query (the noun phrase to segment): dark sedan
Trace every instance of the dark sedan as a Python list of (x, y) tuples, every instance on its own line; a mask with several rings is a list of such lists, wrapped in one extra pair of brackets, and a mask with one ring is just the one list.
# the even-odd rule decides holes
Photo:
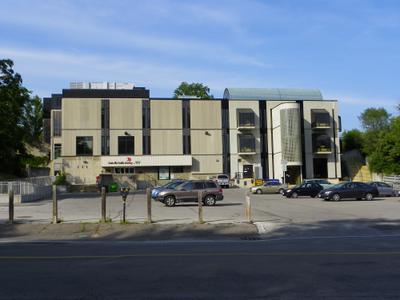
[(339, 201), (342, 199), (353, 199), (362, 200), (360, 199), (370, 200), (379, 195), (377, 188), (368, 184), (360, 182), (348, 182), (342, 183), (336, 185), (332, 187), (321, 191), (318, 196), (319, 197), (325, 200)]
[(299, 196), (305, 196), (316, 197), (321, 190), (323, 190), (323, 188), (320, 184), (312, 182), (308, 182), (284, 191), (282, 194), (288, 198), (296, 198)]

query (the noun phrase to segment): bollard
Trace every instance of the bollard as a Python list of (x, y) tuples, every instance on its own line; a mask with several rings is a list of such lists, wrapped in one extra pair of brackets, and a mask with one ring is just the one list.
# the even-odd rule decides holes
[(122, 222), (125, 223), (126, 223), (126, 196), (123, 196), (123, 218)]
[(152, 213), (151, 200), (151, 190), (152, 189), (148, 188), (146, 190), (147, 207), (147, 221), (148, 223), (152, 223), (152, 215), (151, 217)]
[(101, 189), (101, 222), (106, 222), (106, 188), (103, 186)]
[(203, 212), (202, 191), (198, 191), (198, 214), (199, 222), (200, 224), (204, 223), (203, 214)]
[(54, 185), (52, 187), (52, 191), (53, 209), (53, 224), (57, 224), (58, 222), (58, 209), (57, 192), (57, 187), (58, 186)]
[(245, 200), (245, 214), (248, 222), (251, 223), (252, 223), (252, 219), (251, 202), (249, 193), (247, 190)]
[(8, 190), (9, 200), (9, 223), (13, 224), (14, 222), (14, 192), (12, 188)]

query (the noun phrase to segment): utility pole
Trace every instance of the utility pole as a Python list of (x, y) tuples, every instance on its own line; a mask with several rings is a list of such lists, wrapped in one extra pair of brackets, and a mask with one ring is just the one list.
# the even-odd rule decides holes
[(198, 214), (199, 222), (200, 224), (204, 223), (203, 214), (202, 192), (200, 189), (198, 192)]
[(147, 188), (146, 191), (147, 208), (147, 221), (148, 223), (152, 223), (152, 212), (151, 195), (151, 189), (149, 188)]
[(106, 188), (103, 186), (101, 189), (101, 222), (106, 222)]
[(248, 191), (246, 191), (245, 202), (245, 214), (248, 222), (251, 223), (252, 223), (252, 218), (251, 201), (250, 196)]
[(13, 224), (14, 222), (14, 192), (11, 184), (7, 187), (9, 188), (8, 192), (9, 200), (9, 223)]
[(55, 185), (53, 185), (52, 188), (53, 212), (53, 224), (57, 224), (58, 222), (58, 209), (57, 192), (57, 186)]

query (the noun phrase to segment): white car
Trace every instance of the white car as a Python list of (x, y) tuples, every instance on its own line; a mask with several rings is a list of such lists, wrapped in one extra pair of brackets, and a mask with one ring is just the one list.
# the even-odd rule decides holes
[(216, 180), (219, 186), (223, 188), (229, 188), (229, 176), (225, 174), (222, 174), (218, 175)]

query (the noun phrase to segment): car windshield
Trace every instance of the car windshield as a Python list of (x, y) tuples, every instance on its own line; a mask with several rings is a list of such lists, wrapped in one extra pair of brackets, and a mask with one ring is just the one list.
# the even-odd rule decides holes
[(224, 175), (218, 175), (218, 177), (216, 178), (221, 179), (228, 179), (228, 176)]

